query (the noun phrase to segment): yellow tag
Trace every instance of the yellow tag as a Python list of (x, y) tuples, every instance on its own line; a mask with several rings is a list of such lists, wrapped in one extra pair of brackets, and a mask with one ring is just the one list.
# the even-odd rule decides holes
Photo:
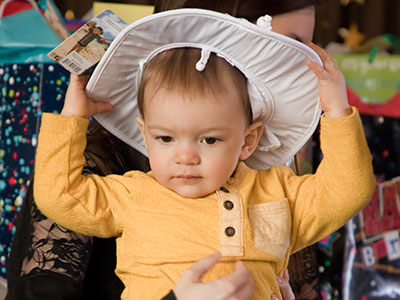
[(129, 4), (114, 3), (100, 2), (93, 2), (93, 15), (95, 16), (107, 9), (111, 10), (123, 20), (129, 24), (145, 16), (153, 14), (154, 6), (147, 5)]

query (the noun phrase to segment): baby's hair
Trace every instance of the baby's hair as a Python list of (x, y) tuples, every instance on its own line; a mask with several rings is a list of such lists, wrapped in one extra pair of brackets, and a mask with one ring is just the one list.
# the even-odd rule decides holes
[[(201, 56), (201, 50), (193, 48), (178, 48), (165, 51), (157, 55), (146, 64), (144, 69), (138, 91), (138, 108), (144, 118), (144, 97), (152, 97), (161, 88), (181, 91), (187, 95), (195, 95), (206, 96), (210, 94), (218, 95), (226, 92), (234, 86), (242, 102), (246, 118), (249, 124), (252, 122), (252, 113), (247, 86), (247, 79), (242, 72), (222, 58), (212, 52), (204, 70), (200, 73), (195, 66)], [(152, 89), (146, 89), (150, 84)]]
[(101, 32), (102, 35), (104, 31), (102, 27), (98, 26), (99, 27), (95, 27)]

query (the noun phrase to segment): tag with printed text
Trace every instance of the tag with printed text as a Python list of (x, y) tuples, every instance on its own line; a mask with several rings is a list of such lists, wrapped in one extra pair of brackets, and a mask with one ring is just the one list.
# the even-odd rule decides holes
[(60, 64), (66, 69), (72, 73), (78, 75), (83, 75), (92, 73), (93, 69), (100, 60), (113, 40), (127, 25), (123, 20), (110, 10), (105, 10), (80, 28), (49, 53), (48, 56)]

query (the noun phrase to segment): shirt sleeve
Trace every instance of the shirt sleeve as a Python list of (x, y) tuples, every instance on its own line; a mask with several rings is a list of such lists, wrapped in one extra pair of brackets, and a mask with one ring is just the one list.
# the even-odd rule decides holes
[(297, 176), (286, 168), (281, 168), (283, 182), (292, 212), (292, 234), (291, 238), (292, 252), (295, 252), (306, 246), (314, 243), (335, 231), (353, 217), (370, 201), (375, 185), (375, 178), (373, 172), (371, 155), (367, 145), (358, 111), (353, 107), (352, 114), (343, 118), (338, 119), (321, 117), (321, 147), (323, 158), (314, 175)]
[(69, 229), (87, 235), (103, 237), (119, 236), (121, 232), (120, 227), (120, 220), (124, 217), (123, 213), (132, 196), (124, 183), (125, 177), (117, 175), (112, 175), (103, 177), (96, 175), (81, 175), (85, 160), (83, 153), (86, 146), (86, 132), (88, 125), (88, 119), (65, 117), (60, 115), (44, 113), (42, 119), (38, 142), (35, 165), (34, 186), (34, 198), (40, 210), (49, 218), (55, 222)]

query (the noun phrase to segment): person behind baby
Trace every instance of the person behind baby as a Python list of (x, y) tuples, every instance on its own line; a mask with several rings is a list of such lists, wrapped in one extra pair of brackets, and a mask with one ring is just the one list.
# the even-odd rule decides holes
[[(290, 169), (281, 166), (258, 172), (250, 169), (242, 163), (254, 152), (263, 131), (263, 123), (253, 121), (245, 75), (216, 54), (211, 54), (204, 71), (199, 72), (194, 67), (200, 56), (200, 50), (187, 48), (164, 51), (146, 64), (139, 89), (138, 104), (142, 115), (137, 120), (146, 144), (152, 173), (130, 172), (122, 176), (82, 176), (81, 171), (84, 161), (83, 152), (88, 121), (93, 115), (112, 110), (109, 103), (91, 101), (84, 93), (87, 77), (72, 76), (61, 115), (44, 114), (40, 132), (35, 170), (35, 199), (42, 212), (61, 225), (84, 234), (105, 236), (116, 235), (121, 236), (119, 244), (129, 245), (129, 252), (118, 251), (117, 273), (126, 286), (122, 299), (158, 299), (171, 289), (188, 265), (188, 257), (172, 262), (155, 262), (149, 259), (137, 277), (124, 264), (138, 256), (143, 257), (155, 251), (146, 239), (152, 230), (140, 229), (139, 246), (147, 251), (132, 253), (134, 245), (129, 239), (129, 230), (125, 229), (127, 219), (138, 225), (146, 223), (146, 211), (151, 212), (151, 222), (158, 222), (154, 218), (166, 218), (171, 227), (175, 226), (174, 213), (194, 211), (211, 214), (210, 204), (216, 191), (229, 192), (222, 186), (235, 183), (245, 206), (288, 198), (293, 221), (291, 231), (298, 235), (284, 237), (290, 240), (290, 252), (305, 246), (302, 240), (315, 241), (336, 229), (361, 209), (370, 200), (375, 180), (372, 173), (371, 160), (357, 112), (348, 106), (343, 76), (327, 53), (315, 45), (309, 44), (320, 55), (324, 68), (309, 60), (307, 64), (319, 80), (321, 105), (324, 111), (322, 122), (322, 143), (325, 157), (316, 174), (300, 177), (294, 175)], [(243, 259), (255, 278), (255, 299), (265, 299), (273, 293), (279, 294), (275, 273), (287, 266), (288, 252), (281, 260), (274, 262), (266, 260), (257, 265), (257, 250), (248, 248), (244, 257), (226, 258), (205, 276), (206, 281), (225, 276), (233, 271), (236, 260)], [(144, 186), (143, 199), (134, 197), (143, 213), (139, 216), (125, 216), (130, 209), (132, 193)], [(154, 217), (153, 205), (160, 205), (166, 216)], [(329, 204), (334, 214), (326, 213), (327, 219), (317, 218)], [(176, 242), (172, 234), (161, 242), (166, 247)], [(47, 200), (49, 191), (58, 195), (57, 205)], [(194, 231), (194, 227), (180, 228), (180, 236)], [(181, 292), (180, 286), (176, 285), (173, 290), (179, 300)], [(226, 230), (227, 237), (235, 234), (234, 227)], [(166, 278), (158, 281), (158, 277), (166, 272)], [(131, 268), (142, 268), (130, 261)], [(199, 242), (195, 249), (206, 247)], [(357, 179), (356, 191), (351, 184)], [(211, 242), (207, 247), (219, 247)], [(244, 262), (236, 262), (236, 267), (241, 266)], [(96, 198), (108, 202), (94, 202)], [(187, 249), (187, 245), (179, 244), (182, 248)], [(158, 237), (150, 237), (154, 243)], [(110, 220), (115, 216), (121, 220)], [(190, 263), (199, 258), (192, 257)]]

